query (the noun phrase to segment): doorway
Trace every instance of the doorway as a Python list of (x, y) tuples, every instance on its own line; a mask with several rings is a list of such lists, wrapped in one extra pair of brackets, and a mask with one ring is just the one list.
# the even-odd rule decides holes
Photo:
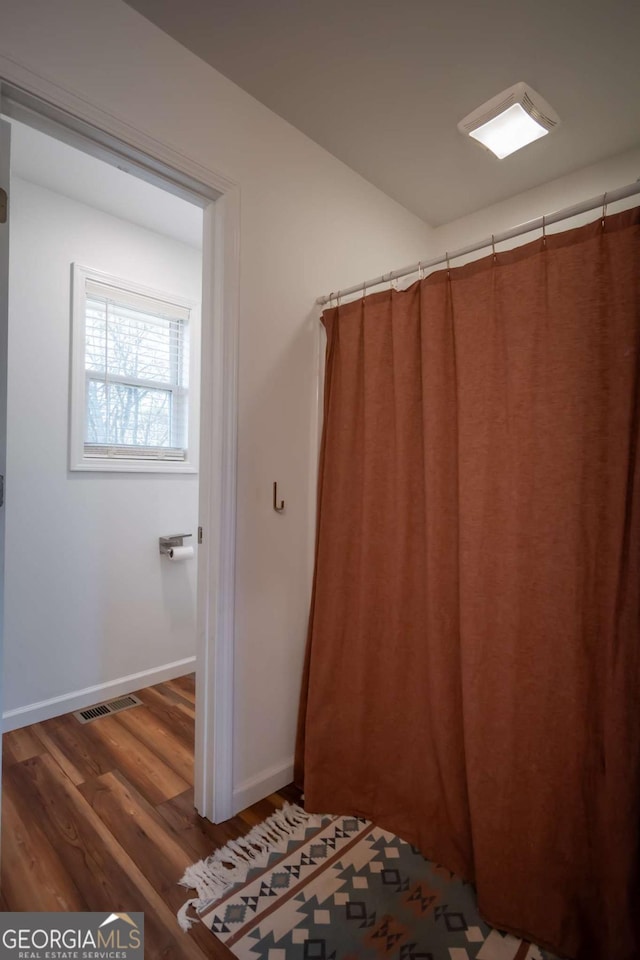
[[(11, 493), (6, 510), (4, 729), (30, 724), (193, 671), (195, 664), (196, 612), (196, 550), (198, 519), (198, 441), (202, 209), (15, 120), (12, 129), (9, 309), (7, 471)], [(179, 561), (159, 552), (158, 537), (183, 533), (193, 555)]]
[[(101, 690), (116, 694), (191, 670), (195, 661), (198, 687), (195, 803), (200, 814), (219, 821), (232, 814), (231, 683), (233, 620), (228, 559), (233, 556), (235, 516), (235, 397), (234, 311), (228, 282), (234, 266), (226, 246), (235, 225), (233, 202), (220, 204), (220, 192), (105, 132), (3, 83), (2, 112), (12, 118), (14, 154), (19, 163), (15, 201), (17, 238), (9, 258), (21, 258), (11, 293), (12, 310), (25, 290), (38, 295), (32, 315), (51, 318), (56, 297), (44, 277), (56, 260), (68, 259), (64, 283), (57, 272), (57, 291), (70, 297), (69, 272), (80, 265), (94, 269), (86, 288), (95, 315), (96, 283), (108, 279), (118, 288), (130, 283), (129, 300), (120, 311), (131, 323), (141, 288), (191, 305), (190, 327), (199, 334), (195, 308), (202, 284), (202, 364), (207, 384), (195, 409), (200, 412), (200, 495), (193, 451), (198, 446), (193, 414), (187, 469), (147, 471), (144, 464), (126, 472), (112, 462), (101, 469), (75, 472), (59, 436), (61, 404), (68, 404), (69, 352), (69, 314), (66, 345), (53, 341), (52, 324), (31, 340), (26, 309), (22, 328), (11, 315), (8, 491), (11, 487), (11, 459), (26, 479), (8, 512), (7, 577), (11, 597), (7, 620), (7, 672), (11, 699), (4, 704), (7, 729), (107, 698)], [(194, 559), (172, 564), (158, 552), (159, 536), (189, 533), (199, 555), (197, 585)], [(98, 164), (113, 189), (98, 189), (93, 211), (93, 231), (77, 219), (89, 210), (90, 166)], [(124, 238), (124, 223), (139, 240), (146, 232), (165, 251), (162, 264)], [(46, 253), (44, 236), (57, 230), (74, 236)], [(135, 385), (116, 382), (124, 371), (114, 371), (110, 392), (135, 396)], [(234, 526), (213, 528), (224, 507)], [(100, 239), (89, 255), (82, 252), (82, 239)], [(191, 397), (197, 389), (199, 364), (192, 364)], [(27, 258), (26, 223), (36, 239)], [(114, 258), (107, 270), (108, 246), (103, 243), (108, 233)], [(58, 488), (45, 490), (44, 483), (57, 473)], [(145, 532), (136, 522), (147, 511)], [(31, 360), (31, 372), (23, 373), (24, 359)], [(63, 429), (75, 415), (67, 410)], [(27, 470), (35, 452), (37, 469)], [(60, 453), (66, 461), (60, 479)], [(152, 657), (144, 667), (144, 650)], [(113, 437), (101, 445), (113, 448)], [(46, 619), (38, 623), (38, 608)]]

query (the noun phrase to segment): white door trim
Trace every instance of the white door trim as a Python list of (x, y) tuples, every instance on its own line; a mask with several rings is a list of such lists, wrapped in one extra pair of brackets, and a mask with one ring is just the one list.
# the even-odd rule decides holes
[[(204, 206), (199, 514), (204, 536), (198, 555), (198, 598), (197, 605), (195, 805), (199, 813), (217, 823), (233, 815), (233, 676), (235, 588), (238, 334), (239, 298), (239, 186), (229, 178), (211, 170), (121, 118), (5, 56), (0, 56), (0, 86), (9, 84), (42, 101), (45, 117), (49, 106), (66, 112), (69, 130), (77, 137), (77, 120), (96, 129), (96, 138), (80, 133), (94, 153), (109, 155), (109, 136), (120, 142), (133, 168), (161, 186), (187, 184), (187, 191), (199, 191)], [(163, 177), (162, 167), (169, 168), (169, 174)]]
[[(8, 202), (4, 222), (0, 224), (0, 473), (3, 485), (6, 470), (7, 359), (8, 335), (8, 289), (10, 201)], [(11, 141), (11, 126), (0, 118), (0, 187), (9, 192)], [(5, 511), (3, 502), (0, 506), (0, 677), (2, 677), (1, 665), (3, 652), (5, 541)], [(3, 692), (0, 687), (0, 716), (2, 711)], [(2, 785), (0, 780), (0, 800), (2, 792)], [(0, 774), (2, 756), (0, 751)], [(2, 805), (0, 801), (0, 817)]]

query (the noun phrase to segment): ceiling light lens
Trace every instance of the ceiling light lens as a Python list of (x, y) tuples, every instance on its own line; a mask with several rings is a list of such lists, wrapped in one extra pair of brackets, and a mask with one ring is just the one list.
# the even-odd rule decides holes
[(507, 156), (528, 144), (546, 135), (549, 131), (530, 116), (517, 102), (494, 118), (476, 129), (470, 132), (470, 136), (480, 142), (501, 159)]

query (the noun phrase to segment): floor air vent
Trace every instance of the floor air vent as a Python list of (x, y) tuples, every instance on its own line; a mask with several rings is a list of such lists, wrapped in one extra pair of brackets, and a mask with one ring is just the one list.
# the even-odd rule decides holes
[(142, 704), (142, 701), (134, 695), (127, 695), (107, 702), (102, 703), (74, 713), (74, 715), (80, 723), (87, 723), (104, 716), (110, 715)]

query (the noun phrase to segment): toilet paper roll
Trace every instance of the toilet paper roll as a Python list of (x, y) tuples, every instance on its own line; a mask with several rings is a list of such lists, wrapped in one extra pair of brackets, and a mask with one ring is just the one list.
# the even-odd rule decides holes
[(181, 561), (194, 557), (194, 550), (193, 546), (179, 546), (171, 548), (168, 554), (168, 558), (172, 561)]

